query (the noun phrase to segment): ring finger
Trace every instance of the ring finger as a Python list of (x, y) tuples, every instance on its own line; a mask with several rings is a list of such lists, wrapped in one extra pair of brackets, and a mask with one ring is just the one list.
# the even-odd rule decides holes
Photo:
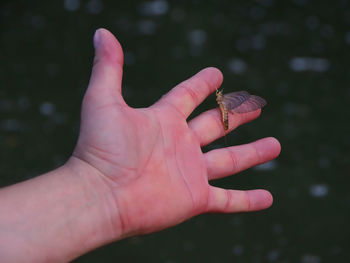
[(213, 150), (208, 152), (204, 155), (206, 163), (208, 175), (208, 180), (211, 180), (220, 178), (237, 173), (244, 170), (256, 165), (269, 161), (275, 158), (279, 155), (281, 149), (278, 141), (274, 137), (269, 137), (247, 144), (219, 149)]

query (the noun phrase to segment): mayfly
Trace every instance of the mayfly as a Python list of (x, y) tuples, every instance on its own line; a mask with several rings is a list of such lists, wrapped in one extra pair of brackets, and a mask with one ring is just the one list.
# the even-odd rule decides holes
[(267, 103), (264, 99), (258, 96), (251, 95), (246, 91), (239, 91), (226, 94), (224, 95), (222, 91), (216, 90), (216, 100), (219, 105), (222, 116), (222, 120), (224, 127), (224, 131), (228, 130), (229, 126), (228, 119), (228, 112), (235, 113), (245, 113), (257, 110), (265, 106)]

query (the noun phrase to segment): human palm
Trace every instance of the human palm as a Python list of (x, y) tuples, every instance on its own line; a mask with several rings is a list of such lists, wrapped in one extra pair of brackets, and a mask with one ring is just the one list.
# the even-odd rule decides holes
[[(280, 148), (279, 143), (274, 138), (267, 138), (250, 144), (216, 150), (203, 154), (201, 147), (224, 135), (218, 109), (208, 111), (188, 122), (188, 115), (211, 93), (221, 85), (222, 74), (216, 68), (207, 68), (180, 84), (149, 108), (135, 109), (128, 106), (124, 101), (121, 95), (122, 63), (122, 50), (115, 38), (107, 30), (99, 30), (95, 37), (96, 58), (91, 80), (83, 102), (81, 130), (74, 156), (84, 161), (96, 170), (109, 186), (113, 194), (115, 221), (115, 226), (122, 228), (123, 236), (150, 232), (174, 225), (200, 213), (209, 212), (234, 212), (259, 210), (269, 207), (273, 201), (270, 193), (264, 190), (241, 191), (220, 189), (209, 184), (208, 180), (214, 179), (229, 175), (274, 158), (279, 154)], [(230, 130), (257, 117), (260, 111), (230, 116)]]

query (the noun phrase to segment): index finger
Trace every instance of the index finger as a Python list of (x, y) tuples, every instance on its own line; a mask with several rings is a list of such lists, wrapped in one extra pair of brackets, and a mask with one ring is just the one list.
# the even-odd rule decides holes
[(214, 67), (210, 67), (202, 70), (192, 77), (182, 82), (175, 87), (168, 93), (161, 98), (157, 103), (167, 103), (173, 106), (187, 118), (198, 105), (209, 95), (218, 88), (219, 88), (223, 80), (223, 76), (220, 70)]

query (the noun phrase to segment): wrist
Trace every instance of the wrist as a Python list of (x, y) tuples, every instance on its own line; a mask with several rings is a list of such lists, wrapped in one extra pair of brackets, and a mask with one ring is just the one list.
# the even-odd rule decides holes
[(119, 212), (111, 184), (108, 179), (99, 171), (91, 165), (78, 157), (72, 156), (63, 167), (69, 171), (68, 174), (75, 180), (79, 181), (81, 191), (84, 198), (85, 207), (89, 209), (83, 213), (86, 220), (87, 227), (81, 228), (77, 235), (84, 238), (84, 242), (88, 242), (86, 247), (87, 251), (83, 251), (83, 253), (115, 240), (121, 239), (123, 235), (121, 223), (119, 219)]
[(65, 165), (51, 172), (0, 190), (0, 241), (3, 245), (0, 249), (1, 261), (12, 262), (40, 262), (45, 261), (56, 262), (69, 261), (91, 250), (104, 244), (120, 238), (121, 234), (116, 217), (111, 213), (117, 213), (111, 189), (102, 176), (90, 166), (77, 158), (72, 157)]

